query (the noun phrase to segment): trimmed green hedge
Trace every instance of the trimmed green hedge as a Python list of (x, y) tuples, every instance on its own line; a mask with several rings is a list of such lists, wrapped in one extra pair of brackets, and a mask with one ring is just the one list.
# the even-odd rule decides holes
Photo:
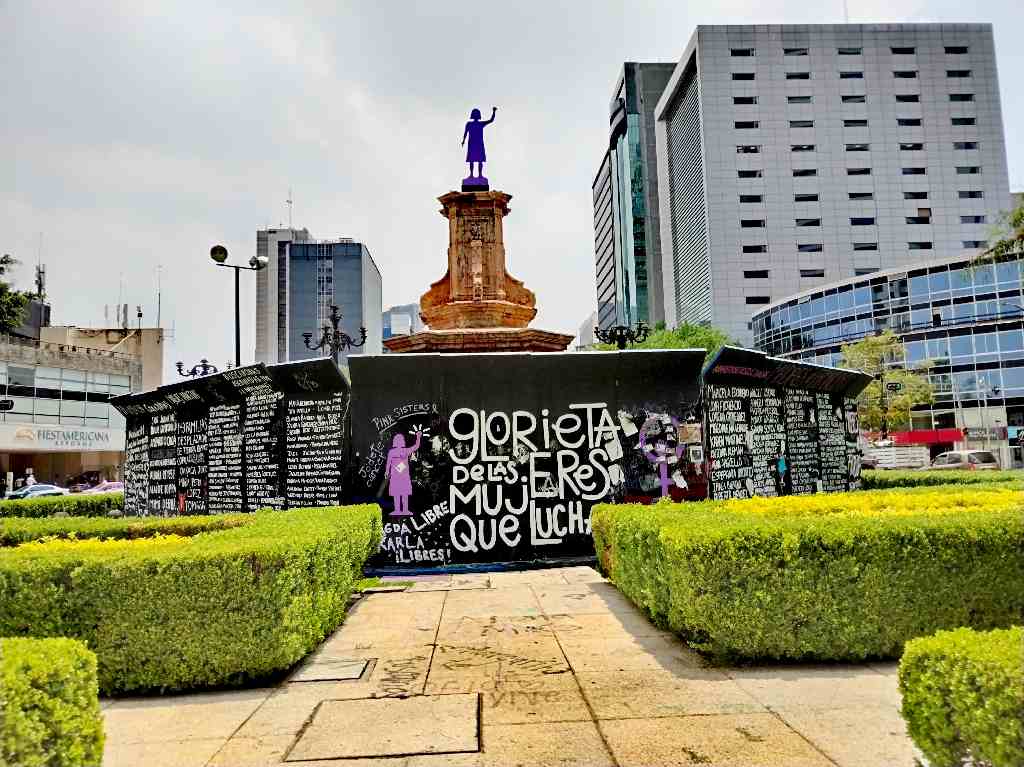
[(62, 638), (40, 639), (0, 638), (0, 764), (22, 767), (97, 766), (102, 762), (104, 737), (98, 695), (96, 656), (78, 641)]
[(969, 757), (970, 764), (1009, 767), (1024, 765), (1024, 628), (1014, 628), (981, 633), (965, 628), (908, 641), (899, 669), (899, 683), (902, 696), (902, 713), (911, 736), (933, 767), (958, 767)]
[(1002, 627), (1021, 621), (1024, 611), (1024, 499), (1018, 491), (994, 486), (962, 489), (879, 491), (659, 506), (599, 505), (592, 512), (592, 528), (600, 564), (619, 589), (661, 625), (671, 628), (698, 649), (726, 658), (853, 659), (899, 656), (906, 640), (956, 626)]
[(0, 501), (0, 517), (47, 517), (60, 511), (74, 517), (106, 516), (111, 510), (124, 510), (124, 492), (116, 491), (108, 493), (59, 495), (35, 498), (6, 500)]
[[(4, 520), (9, 537), (38, 540), (0, 550), (0, 636), (68, 636), (84, 640), (98, 655), (100, 688), (106, 693), (158, 688), (168, 690), (238, 684), (290, 667), (341, 623), (349, 594), (366, 558), (378, 548), (381, 537), (381, 514), (378, 506), (352, 506), (163, 520)], [(63, 524), (75, 537), (49, 538)]]
[(131, 539), (152, 537), (156, 535), (170, 535), (191, 536), (200, 533), (227, 529), (245, 524), (253, 519), (249, 514), (181, 517), (75, 518), (0, 518), (0, 547), (9, 547), (34, 540), (45, 539)]
[(931, 487), (952, 484), (977, 484), (1016, 483), (1024, 486), (1024, 471), (1020, 470), (981, 471), (963, 470), (864, 470), (861, 475), (863, 489), (886, 489), (920, 487)]

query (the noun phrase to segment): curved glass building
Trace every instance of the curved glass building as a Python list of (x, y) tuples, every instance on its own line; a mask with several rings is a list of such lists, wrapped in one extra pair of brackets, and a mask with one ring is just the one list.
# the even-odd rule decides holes
[[(908, 367), (930, 363), (928, 375), (935, 389), (935, 403), (918, 408), (912, 416), (912, 430), (922, 432), (917, 441), (931, 444), (933, 454), (952, 447), (997, 449), (1003, 467), (1024, 467), (1020, 443), (1024, 413), (1024, 253), (1014, 259), (994, 264), (979, 265), (964, 258), (938, 261), (851, 278), (805, 291), (769, 305), (751, 317), (755, 346), (768, 354), (832, 365), (839, 364), (842, 345), (889, 328), (903, 340)], [(961, 437), (950, 443), (947, 429), (961, 429)]]

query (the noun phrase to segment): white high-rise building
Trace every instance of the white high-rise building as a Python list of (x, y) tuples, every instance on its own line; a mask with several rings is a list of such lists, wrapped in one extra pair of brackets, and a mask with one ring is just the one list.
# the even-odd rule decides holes
[(882, 24), (868, 25), (698, 26), (655, 109), (666, 324), (712, 323), (749, 345), (751, 316), (779, 299), (826, 283), (913, 263), (974, 253), (984, 245), (993, 218), (1011, 204), (992, 29), (988, 24)]

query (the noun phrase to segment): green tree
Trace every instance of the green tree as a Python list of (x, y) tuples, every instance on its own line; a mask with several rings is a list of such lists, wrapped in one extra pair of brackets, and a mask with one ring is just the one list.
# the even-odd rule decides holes
[[(706, 358), (710, 357), (724, 345), (736, 345), (736, 342), (723, 331), (715, 327), (688, 323), (684, 323), (672, 329), (666, 329), (664, 322), (656, 324), (642, 343), (632, 344), (630, 348), (639, 349), (670, 349), (703, 348), (707, 350)], [(608, 344), (599, 344), (596, 348), (603, 350), (614, 350), (615, 346)]]
[[(926, 375), (927, 365), (914, 369), (905, 368), (906, 360), (903, 344), (890, 329), (842, 347), (841, 367), (862, 371), (872, 376), (873, 380), (858, 397), (858, 409), (862, 426), (867, 429), (881, 431), (884, 437), (890, 429), (908, 429), (911, 423), (910, 414), (912, 408), (917, 405), (931, 403), (934, 398), (933, 388)], [(898, 390), (892, 391), (893, 386), (898, 384)]]
[(11, 268), (17, 264), (17, 260), (7, 253), (0, 257), (0, 332), (8, 333), (17, 329), (23, 323), (29, 296), (27, 294), (14, 290), (6, 278)]
[(1024, 201), (1013, 210), (1001, 215), (990, 236), (995, 240), (979, 259), (980, 262), (987, 262), (998, 261), (1012, 254), (1018, 254), (1024, 251)]

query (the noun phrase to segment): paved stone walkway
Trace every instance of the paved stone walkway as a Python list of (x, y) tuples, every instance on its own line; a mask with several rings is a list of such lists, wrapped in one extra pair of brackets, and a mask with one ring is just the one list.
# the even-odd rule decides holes
[(369, 594), (355, 605), (343, 625), (278, 688), (105, 701), (106, 766), (247, 767), (285, 763), (303, 767), (400, 767), (516, 765), (671, 765), (825, 767), (913, 767), (914, 753), (900, 716), (895, 664), (711, 668), (672, 635), (658, 630), (609, 583), (588, 567), (418, 579), (406, 592)]

